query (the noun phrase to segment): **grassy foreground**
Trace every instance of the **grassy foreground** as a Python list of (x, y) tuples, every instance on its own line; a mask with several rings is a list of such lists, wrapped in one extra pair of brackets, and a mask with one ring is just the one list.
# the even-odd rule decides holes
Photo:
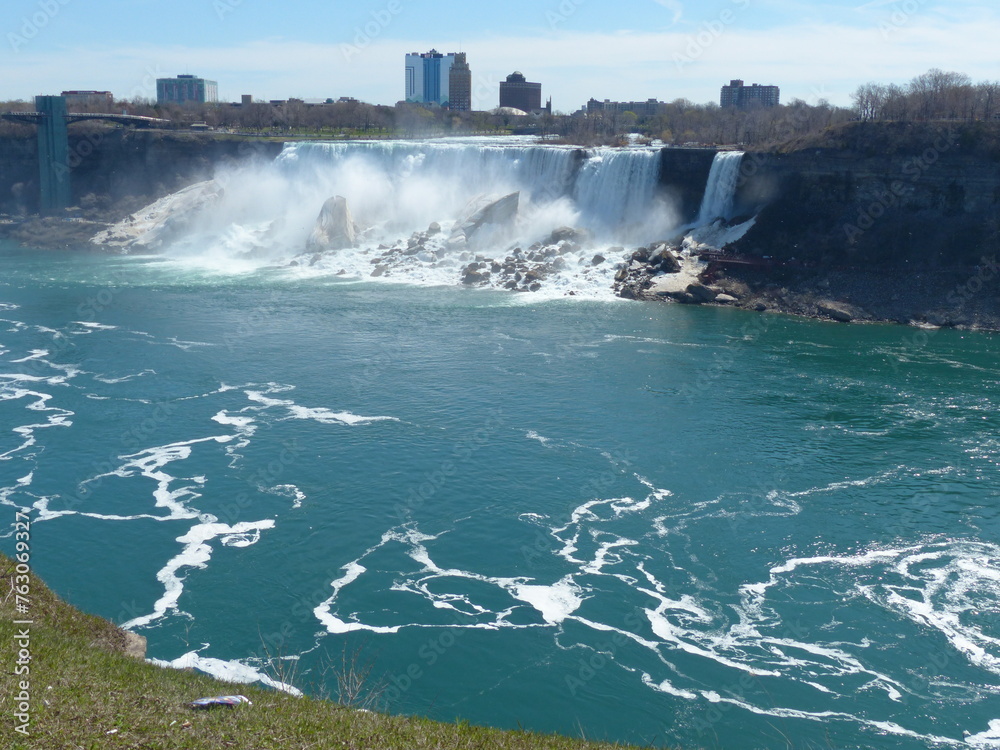
[[(252, 686), (228, 684), (194, 672), (161, 668), (124, 654), (125, 634), (109, 621), (85, 614), (61, 600), (30, 573), (27, 614), (17, 614), (17, 564), (0, 553), (0, 713), (0, 748), (43, 750), (114, 748), (156, 750), (174, 748), (309, 750), (324, 748), (388, 748), (406, 750), (421, 748), (557, 748), (563, 750), (595, 750), (622, 746), (586, 742), (563, 737), (515, 732), (358, 711), (331, 702), (282, 694)], [(232, 693), (246, 694), (254, 705), (194, 712), (184, 705), (195, 698)], [(20, 681), (29, 681), (29, 735), (18, 732)], [(28, 644), (30, 674), (18, 674), (21, 649)], [(33, 622), (27, 626), (14, 624), (26, 618)]]

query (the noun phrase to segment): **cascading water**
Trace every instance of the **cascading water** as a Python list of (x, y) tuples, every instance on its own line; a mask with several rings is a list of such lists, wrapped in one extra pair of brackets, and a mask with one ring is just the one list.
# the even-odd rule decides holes
[(716, 154), (712, 163), (697, 223), (700, 226), (708, 224), (718, 219), (729, 220), (732, 214), (736, 189), (739, 178), (741, 163), (744, 153), (739, 151), (724, 151)]
[[(344, 277), (381, 279), (426, 284), (469, 284), (527, 290), (610, 295), (616, 265), (625, 257), (624, 247), (666, 238), (677, 224), (676, 211), (657, 195), (660, 167), (660, 150), (638, 148), (585, 150), (569, 147), (491, 139), (481, 141), (289, 143), (274, 162), (234, 168), (217, 175), (210, 201), (198, 208), (199, 194), (187, 194), (183, 212), (191, 217), (181, 229), (156, 235), (159, 248), (173, 256), (227, 270), (235, 259), (254, 267), (266, 264), (296, 269), (296, 273), (332, 273)], [(355, 226), (348, 248), (307, 244), (323, 205), (333, 196), (343, 196)], [(464, 237), (465, 223), (488, 202), (517, 193), (515, 214), (474, 229), (476, 237)]]
[(631, 228), (647, 226), (653, 209), (655, 192), (660, 170), (660, 152), (651, 150), (636, 150), (604, 149), (590, 156), (581, 168), (575, 187), (575, 200), (583, 215), (589, 219), (593, 225), (610, 230), (619, 230), (628, 238)]
[[(389, 142), (314, 143), (288, 143), (276, 161), (277, 167), (292, 180), (319, 188), (331, 183), (340, 189), (352, 205), (365, 196), (363, 187), (377, 185), (382, 190), (401, 197), (415, 191), (418, 204), (431, 213), (438, 211), (459, 210), (475, 195), (522, 191), (526, 200), (547, 202), (567, 194), (573, 184), (582, 152), (576, 149), (529, 146), (490, 146), (449, 143)], [(380, 204), (376, 212), (384, 216), (392, 207)], [(366, 174), (359, 177), (352, 172), (360, 165)], [(438, 215), (434, 219), (456, 218)]]

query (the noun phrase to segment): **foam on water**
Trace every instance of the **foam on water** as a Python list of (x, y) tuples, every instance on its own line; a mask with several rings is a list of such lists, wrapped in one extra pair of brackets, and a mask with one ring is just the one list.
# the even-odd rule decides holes
[(157, 374), (155, 370), (146, 369), (139, 372), (118, 377), (109, 377), (101, 375), (94, 375), (94, 380), (103, 383), (111, 385), (128, 382), (144, 377)]
[(1000, 719), (990, 721), (988, 729), (976, 734), (969, 734), (965, 739), (966, 743), (971, 747), (978, 748), (996, 748), (1000, 747)]
[(295, 485), (291, 484), (285, 484), (283, 485), (277, 485), (267, 489), (266, 491), (277, 496), (286, 497), (293, 500), (291, 507), (297, 509), (302, 507), (302, 503), (308, 496)]
[(289, 684), (274, 679), (264, 672), (239, 660), (224, 660), (202, 656), (199, 651), (192, 651), (169, 661), (154, 659), (148, 659), (150, 663), (160, 666), (178, 669), (194, 669), (210, 675), (222, 681), (241, 684), (259, 683), (283, 692), (298, 696), (303, 695), (300, 690)]
[(580, 607), (583, 601), (581, 597), (583, 591), (574, 581), (572, 577), (568, 576), (549, 586), (520, 584), (513, 587), (513, 596), (532, 605), (542, 616), (546, 623), (551, 624), (561, 623)]
[[(422, 424), (427, 404), (356, 396), (274, 375), (250, 353), (246, 370), (195, 372), (188, 381), (170, 358), (194, 363), (243, 361), (190, 329), (157, 333), (68, 323), (62, 333), (25, 319), (4, 335), (0, 396), (7, 441), (0, 450), (0, 504), (34, 508), (34, 522), (65, 525), (48, 535), (142, 535), (151, 548), (136, 553), (148, 580), (120, 579), (144, 592), (127, 625), (145, 632), (163, 663), (276, 686), (264, 661), (240, 657), (256, 648), (256, 635), (240, 614), (196, 651), (176, 640), (181, 627), (213, 628), (211, 586), (248, 586), (266, 602), (253, 615), (296, 622), (288, 658), (307, 661), (369, 636), (405, 667), (413, 646), (453, 628), (477, 632), (475, 648), (487, 653), (495, 636), (514, 651), (526, 642), (539, 646), (557, 677), (539, 689), (557, 694), (578, 663), (602, 663), (600, 678), (580, 690), (578, 707), (604, 706), (609, 691), (679, 724), (716, 709), (731, 736), (745, 729), (758, 745), (771, 725), (787, 732), (840, 732), (857, 746), (1000, 748), (996, 701), (1000, 691), (1000, 547), (990, 538), (992, 475), (1000, 450), (994, 431), (988, 364), (960, 367), (954, 354), (923, 358), (956, 378), (935, 396), (913, 378), (902, 387), (874, 390), (871, 418), (861, 425), (838, 407), (866, 385), (863, 376), (816, 371), (815, 401), (790, 440), (789, 454), (822, 452), (822, 467), (784, 484), (763, 473), (719, 478), (734, 467), (775, 460), (766, 436), (746, 454), (733, 442), (694, 476), (675, 464), (691, 458), (678, 447), (698, 433), (702, 412), (671, 411), (668, 388), (643, 402), (678, 420), (653, 420), (622, 459), (612, 439), (596, 438), (560, 406), (519, 410), (520, 385), (535, 377), (555, 385), (565, 364), (528, 325), (492, 339), (505, 380), (498, 392), (517, 414), (475, 462), (401, 524), (389, 506), (413, 466), (435, 468), (421, 455), (405, 455), (368, 495), (306, 460), (264, 470), (286, 436), (304, 434), (315, 455), (338, 456), (353, 444), (380, 451), (380, 438), (403, 442), (453, 425), (441, 416)], [(703, 338), (667, 335), (656, 328), (677, 318), (626, 319), (618, 334), (585, 325), (572, 347), (586, 354), (655, 352), (664, 367), (741, 344), (736, 327), (721, 327)], [(939, 504), (958, 519), (898, 533), (890, 525), (915, 494), (943, 485), (966, 494), (955, 504), (942, 492)], [(844, 447), (863, 449), (904, 431), (929, 460), (873, 457), (860, 468), (841, 468)], [(117, 425), (140, 424), (166, 398), (173, 418), (118, 445)], [(297, 556), (273, 589), (251, 572), (263, 561), (283, 560), (291, 547)], [(90, 331), (77, 342), (94, 360), (68, 356), (57, 340)], [(720, 420), (726, 431), (756, 430), (737, 408)], [(795, 345), (810, 358), (838, 351), (837, 343)], [(100, 346), (116, 340), (136, 358), (119, 362)], [(791, 343), (759, 340), (773, 364)], [(973, 428), (937, 440), (949, 420), (967, 420)], [(767, 407), (794, 417), (784, 392)], [(649, 379), (683, 379), (684, 370), (656, 370)], [(774, 396), (766, 391), (736, 401), (758, 417), (752, 400)], [(974, 380), (965, 399), (956, 383), (965, 371)], [(817, 445), (820, 431), (843, 443)], [(301, 614), (281, 609), (292, 595)], [(603, 409), (605, 393), (583, 406)]]
[(244, 522), (232, 525), (209, 522), (196, 524), (185, 534), (176, 538), (185, 548), (158, 572), (157, 579), (164, 587), (164, 594), (154, 603), (152, 613), (131, 619), (122, 624), (122, 628), (131, 629), (146, 627), (170, 614), (178, 612), (178, 603), (184, 590), (184, 578), (180, 572), (194, 568), (204, 569), (212, 557), (212, 548), (210, 542), (218, 538), (222, 544), (229, 546), (244, 547), (259, 541), (260, 531), (274, 528), (275, 520), (269, 519), (256, 522)]
[[(363, 586), (382, 550), (401, 544), (418, 566), (414, 571), (398, 570), (394, 592), (422, 597), (434, 608), (450, 608), (466, 617), (448, 628), (560, 628), (572, 622), (599, 633), (614, 633), (664, 664), (660, 674), (618, 652), (613, 664), (651, 690), (686, 701), (725, 704), (754, 715), (813, 722), (853, 724), (863, 730), (943, 746), (963, 746), (964, 739), (915, 730), (894, 719), (890, 709), (856, 704), (856, 694), (882, 695), (886, 706), (899, 705), (916, 695), (910, 674), (894, 672), (875, 657), (868, 637), (852, 640), (840, 632), (825, 641), (821, 631), (797, 629), (784, 603), (795, 600), (792, 589), (818, 581), (876, 605), (884, 615), (901, 614), (916, 628), (940, 631), (954, 652), (964, 654), (971, 664), (997, 674), (1000, 642), (976, 615), (1000, 606), (1000, 547), (952, 540), (904, 548), (873, 548), (854, 555), (796, 556), (771, 568), (769, 580), (743, 584), (730, 606), (734, 621), (713, 600), (726, 592), (714, 592), (695, 580), (688, 566), (667, 560), (671, 582), (660, 572), (665, 561), (648, 546), (659, 533), (653, 519), (666, 523), (663, 508), (675, 495), (635, 474), (634, 481), (647, 492), (636, 496), (588, 499), (569, 512), (565, 523), (552, 523), (544, 513), (522, 513), (521, 521), (531, 526), (547, 525), (556, 547), (551, 552), (575, 570), (550, 583), (526, 578), (508, 579), (435, 563), (440, 536), (422, 533), (412, 526), (393, 529), (361, 557), (345, 566), (345, 575), (333, 582), (333, 594), (315, 610), (316, 617), (333, 635), (362, 630), (374, 633), (397, 633), (407, 628), (435, 627), (431, 619), (367, 622), (364, 612), (337, 614), (338, 599), (348, 586)], [(639, 608), (644, 621), (626, 629), (588, 616), (584, 609), (626, 585), (629, 599), (652, 602)], [(705, 687), (697, 673), (717, 669), (734, 672), (733, 685), (746, 675), (765, 687), (730, 695)], [(514, 598), (515, 604), (490, 605), (467, 592), (461, 581), (487, 582)], [(789, 705), (775, 705), (766, 685), (800, 685)], [(644, 539), (621, 532), (644, 516), (649, 524)], [(517, 602), (525, 603), (541, 616), (541, 623), (519, 618)], [(825, 492), (878, 483), (878, 477), (860, 482), (837, 483)], [(988, 732), (975, 739), (985, 748), (991, 740)], [(581, 641), (559, 648), (595, 648)], [(830, 711), (831, 700), (851, 709)], [(679, 591), (678, 578), (691, 581)], [(889, 572), (901, 580), (887, 581)]]
[(324, 424), (342, 424), (350, 426), (366, 425), (374, 422), (387, 421), (400, 421), (396, 418), (388, 416), (361, 416), (345, 411), (337, 412), (321, 407), (307, 407), (297, 404), (292, 400), (270, 398), (264, 391), (247, 390), (246, 394), (249, 400), (263, 405), (265, 409), (275, 407), (284, 407), (288, 412), (288, 419), (312, 420)]

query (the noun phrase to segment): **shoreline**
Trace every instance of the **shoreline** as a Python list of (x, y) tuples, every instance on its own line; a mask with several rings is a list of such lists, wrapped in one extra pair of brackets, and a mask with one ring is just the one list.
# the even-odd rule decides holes
[[(591, 741), (555, 734), (477, 726), (464, 721), (440, 722), (421, 717), (383, 714), (357, 702), (289, 695), (254, 684), (228, 683), (202, 673), (159, 666), (144, 658), (144, 640), (103, 618), (84, 613), (54, 593), (31, 570), (0, 551), (0, 578), (11, 594), (0, 598), (0, 637), (30, 652), (17, 673), (12, 665), (0, 677), (0, 689), (21, 717), (15, 724), (12, 719), (2, 733), (17, 747), (124, 746), (221, 750), (225, 747), (286, 748), (315, 747), (319, 737), (329, 746), (355, 746), (358, 737), (369, 737), (368, 745), (385, 748), (491, 748), (495, 750), (530, 750), (541, 746), (561, 750), (627, 750), (627, 744)], [(191, 702), (204, 696), (244, 694), (251, 704), (205, 712), (191, 709)], [(16, 578), (20, 587), (30, 591), (30, 598), (14, 597)]]
[(927, 329), (951, 328), (964, 331), (1000, 332), (1000, 302), (994, 289), (1000, 288), (1000, 267), (991, 258), (973, 269), (911, 269), (889, 268), (857, 269), (760, 269), (732, 266), (722, 270), (713, 264), (690, 257), (677, 257), (681, 268), (680, 273), (662, 273), (659, 263), (640, 257), (644, 248), (640, 248), (623, 277), (616, 284), (615, 294), (624, 298), (650, 302), (721, 306), (761, 313), (779, 313), (832, 322), (892, 324)]
[[(612, 291), (616, 296), (637, 301), (730, 307), (758, 313), (782, 313), (799, 317), (847, 323), (878, 323), (930, 329), (951, 328), (970, 331), (1000, 332), (1000, 299), (989, 297), (993, 287), (1000, 289), (1000, 267), (991, 260), (974, 269), (863, 269), (807, 270), (782, 268), (772, 272), (753, 268), (717, 270), (709, 263), (681, 254), (678, 245), (668, 246), (678, 262), (678, 272), (664, 274), (658, 261), (650, 261), (648, 248), (640, 248), (624, 260)], [(0, 238), (40, 252), (59, 250), (107, 255), (121, 254), (121, 249), (91, 243), (92, 236), (115, 223), (110, 212), (99, 217), (86, 217), (30, 217), (0, 221)]]

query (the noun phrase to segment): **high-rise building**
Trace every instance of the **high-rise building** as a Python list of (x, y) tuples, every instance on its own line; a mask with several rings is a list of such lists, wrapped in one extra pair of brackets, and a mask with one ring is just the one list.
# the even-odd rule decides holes
[(175, 78), (165, 78), (157, 79), (157, 104), (174, 103), (182, 104), (187, 102), (204, 103), (214, 103), (218, 101), (218, 87), (217, 82), (186, 74), (179, 75)]
[(433, 49), (427, 53), (410, 53), (405, 56), (405, 73), (406, 101), (448, 107), (450, 99), (450, 73), (456, 57), (454, 53), (445, 55)]
[(449, 74), (449, 109), (456, 111), (471, 111), (471, 103), (472, 81), (471, 70), (466, 58), (466, 53), (456, 53)]
[(541, 102), (541, 83), (528, 82), (520, 71), (516, 71), (507, 77), (505, 81), (500, 83), (500, 107), (511, 107), (527, 112), (538, 111), (542, 109)]
[(721, 88), (720, 106), (724, 108), (737, 108), (746, 109), (756, 107), (764, 107), (779, 106), (780, 91), (779, 86), (754, 84), (746, 87), (741, 79), (732, 79), (729, 85)]

